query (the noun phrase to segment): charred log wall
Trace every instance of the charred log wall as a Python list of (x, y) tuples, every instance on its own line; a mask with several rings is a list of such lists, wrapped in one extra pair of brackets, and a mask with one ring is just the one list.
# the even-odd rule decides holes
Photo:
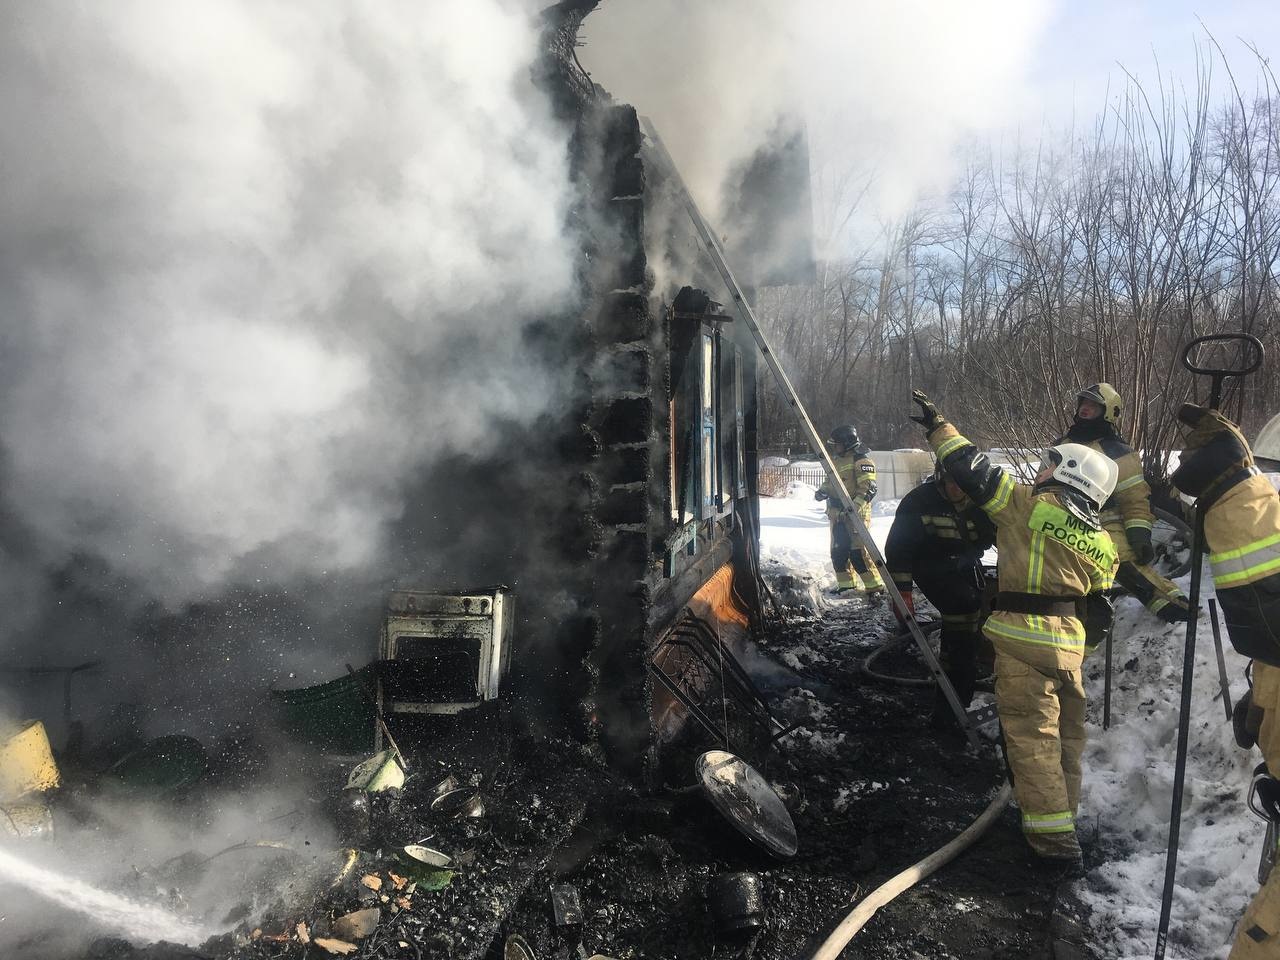
[(645, 664), (648, 613), (652, 598), (648, 578), (658, 544), (655, 539), (663, 473), (660, 440), (665, 428), (665, 384), (660, 363), (662, 343), (651, 294), (653, 283), (645, 248), (645, 170), (641, 161), (641, 136), (635, 111), (629, 106), (602, 105), (600, 109), (601, 231), (604, 238), (601, 293), (591, 319), (598, 352), (592, 374), (595, 406), (591, 427), (599, 438), (601, 454), (593, 469), (600, 496), (596, 509), (601, 531), (601, 551), (594, 584), (594, 604), (599, 619), (600, 641), (590, 660), (590, 671), (598, 678), (590, 710), (609, 761), (632, 775), (642, 775), (651, 740), (651, 681)]
[(590, 312), (596, 352), (591, 383), (595, 400), (591, 431), (599, 439), (600, 457), (592, 469), (602, 546), (592, 591), (600, 630), (599, 642), (588, 663), (597, 683), (589, 708), (610, 763), (636, 776), (647, 777), (656, 770), (657, 739), (653, 724), (653, 682), (647, 663), (653, 641), (677, 618), (692, 596), (728, 561), (743, 568), (738, 581), (755, 585), (755, 427), (755, 354), (749, 337), (726, 319), (719, 336), (743, 362), (746, 494), (720, 515), (700, 522), (694, 549), (679, 546), (688, 528), (672, 519), (672, 406), (675, 366), (689, 350), (688, 323), (674, 307), (677, 291), (692, 284), (718, 290), (723, 288), (671, 184), (647, 151), (633, 107), (601, 104), (598, 127), (600, 228), (598, 305)]

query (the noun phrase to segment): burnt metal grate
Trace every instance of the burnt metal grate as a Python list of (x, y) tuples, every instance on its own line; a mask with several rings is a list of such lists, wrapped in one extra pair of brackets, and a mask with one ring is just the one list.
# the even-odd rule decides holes
[(734, 745), (734, 719), (747, 737), (754, 733), (758, 737), (774, 743), (795, 728), (785, 727), (772, 713), (762, 695), (738, 660), (718, 639), (708, 625), (686, 608), (673, 626), (655, 643), (647, 665), (655, 678), (684, 708), (690, 717), (716, 741), (731, 749)]

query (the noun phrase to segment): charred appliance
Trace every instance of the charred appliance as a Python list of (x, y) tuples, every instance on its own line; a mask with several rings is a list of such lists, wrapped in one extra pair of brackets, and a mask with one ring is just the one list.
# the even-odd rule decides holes
[(380, 637), (377, 699), (379, 711), (386, 716), (401, 714), (456, 714), (496, 699), (509, 669), (515, 598), (504, 585), (480, 590), (456, 593), (434, 593), (419, 591), (395, 591), (390, 598)]

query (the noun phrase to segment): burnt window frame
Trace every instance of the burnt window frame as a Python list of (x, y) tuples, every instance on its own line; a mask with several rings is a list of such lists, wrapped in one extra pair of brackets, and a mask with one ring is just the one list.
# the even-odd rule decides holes
[(716, 523), (732, 517), (736, 500), (749, 494), (745, 462), (745, 359), (735, 337), (725, 331), (724, 323), (732, 320), (704, 292), (685, 287), (668, 309), (670, 384), (668, 400), (669, 469), (668, 473), (669, 519), (677, 531), (671, 551), (696, 553), (699, 536), (712, 536)]

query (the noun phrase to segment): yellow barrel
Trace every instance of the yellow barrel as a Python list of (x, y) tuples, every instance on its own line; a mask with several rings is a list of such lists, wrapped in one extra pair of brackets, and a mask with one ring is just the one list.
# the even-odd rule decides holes
[(24, 722), (16, 733), (0, 734), (4, 738), (0, 743), (0, 804), (10, 803), (31, 792), (43, 792), (59, 785), (59, 774), (45, 729), (41, 721)]

